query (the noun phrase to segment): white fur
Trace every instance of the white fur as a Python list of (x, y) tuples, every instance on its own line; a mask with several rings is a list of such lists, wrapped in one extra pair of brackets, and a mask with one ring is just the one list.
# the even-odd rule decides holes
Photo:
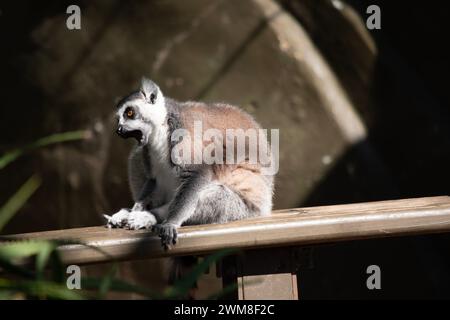
[(138, 100), (137, 106), (138, 106), (140, 112), (145, 119), (151, 121), (154, 126), (159, 126), (164, 124), (167, 116), (167, 110), (165, 105), (165, 101), (164, 97), (160, 91), (158, 91), (158, 95), (157, 99), (154, 104), (149, 103), (143, 100)]
[(126, 209), (121, 209), (121, 210), (111, 216), (112, 217), (104, 216), (108, 218), (108, 223), (107, 221), (108, 226), (118, 227), (122, 227), (123, 226), (127, 223), (129, 214), (130, 214), (130, 211)]
[(132, 211), (129, 215), (127, 221), (126, 227), (133, 230), (143, 229), (147, 229), (151, 227), (157, 223), (157, 221), (154, 215), (146, 211)]
[(129, 229), (135, 229), (133, 230), (143, 229), (143, 228), (147, 229), (151, 227), (157, 223), (155, 216), (149, 212), (145, 211), (129, 211), (125, 209), (121, 209), (120, 211), (115, 214), (111, 217), (104, 215), (108, 220), (107, 225), (110, 227), (125, 227)]

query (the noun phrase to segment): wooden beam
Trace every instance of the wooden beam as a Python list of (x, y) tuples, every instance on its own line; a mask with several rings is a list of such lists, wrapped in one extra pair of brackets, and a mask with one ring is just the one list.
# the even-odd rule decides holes
[(299, 300), (297, 277), (297, 273), (301, 264), (305, 262), (298, 254), (299, 248), (291, 247), (284, 248), (268, 248), (252, 250), (247, 250), (223, 260), (218, 265), (218, 276), (222, 277), (223, 288), (235, 283), (239, 284), (236, 290), (223, 298), (228, 299), (251, 300)]
[(8, 245), (9, 239), (73, 239), (80, 240), (105, 252), (108, 256), (91, 248), (81, 245), (66, 245), (59, 248), (65, 262), (69, 264), (80, 264), (108, 262), (114, 260), (126, 260), (163, 257), (178, 255), (200, 255), (225, 248), (248, 249), (294, 246), (371, 238), (445, 232), (450, 232), (450, 196), (375, 202), (280, 210), (269, 217), (243, 220), (225, 224), (190, 226), (179, 228), (179, 243), (168, 251), (161, 250), (160, 239), (147, 230), (132, 231), (121, 229), (110, 229), (103, 227), (93, 227), (21, 234), (0, 237), (0, 245)]

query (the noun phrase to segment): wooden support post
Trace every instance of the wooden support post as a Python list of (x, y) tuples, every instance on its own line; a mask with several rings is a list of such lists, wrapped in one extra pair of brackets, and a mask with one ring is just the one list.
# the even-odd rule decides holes
[(222, 262), (218, 267), (218, 276), (222, 276), (223, 287), (226, 288), (236, 283), (238, 287), (224, 298), (228, 299), (251, 300), (277, 299), (286, 300), (299, 300), (298, 285), (298, 275), (300, 267), (305, 264), (310, 264), (311, 255), (304, 255), (310, 252), (308, 248), (287, 247), (283, 248), (270, 248), (244, 251), (240, 253), (226, 258)]

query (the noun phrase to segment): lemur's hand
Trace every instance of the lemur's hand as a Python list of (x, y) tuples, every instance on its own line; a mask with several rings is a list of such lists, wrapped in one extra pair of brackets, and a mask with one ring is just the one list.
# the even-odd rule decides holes
[(144, 229), (148, 229), (157, 223), (155, 216), (151, 212), (145, 211), (137, 211), (126, 209), (121, 209), (120, 211), (111, 216), (107, 215), (104, 215), (105, 219), (107, 219), (107, 227), (112, 228), (125, 228), (133, 230)]
[(129, 215), (127, 220), (126, 227), (128, 229), (134, 230), (143, 229), (148, 229), (155, 225), (157, 221), (155, 217), (151, 212), (145, 211), (131, 211)]
[(161, 224), (157, 224), (153, 226), (152, 231), (153, 231), (159, 235), (161, 239), (161, 243), (164, 249), (166, 250), (170, 249), (170, 246), (176, 244), (178, 239), (177, 227), (175, 224), (169, 223), (163, 223)]
[(107, 215), (103, 215), (107, 221), (107, 227), (112, 228), (119, 228), (123, 227), (127, 223), (129, 214), (130, 214), (130, 210), (128, 209), (121, 209), (121, 210), (111, 216)]

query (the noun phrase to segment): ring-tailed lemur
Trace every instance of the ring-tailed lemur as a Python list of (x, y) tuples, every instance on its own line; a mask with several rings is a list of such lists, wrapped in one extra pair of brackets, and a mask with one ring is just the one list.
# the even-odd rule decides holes
[[(199, 102), (179, 102), (163, 96), (159, 87), (150, 80), (143, 78), (139, 90), (122, 99), (117, 106), (118, 127), (116, 132), (123, 138), (133, 137), (138, 141), (129, 158), (129, 179), (131, 190), (135, 203), (132, 209), (123, 209), (111, 216), (104, 215), (108, 221), (107, 225), (111, 227), (125, 227), (131, 229), (152, 228), (161, 238), (163, 247), (167, 249), (177, 241), (177, 228), (182, 225), (196, 224), (219, 223), (250, 217), (270, 215), (272, 206), (273, 184), (273, 175), (263, 175), (261, 163), (249, 163), (248, 156), (237, 163), (211, 163), (181, 160), (173, 151), (175, 147), (185, 143), (188, 148), (195, 149), (196, 142), (188, 139), (173, 139), (173, 134), (178, 130), (194, 136), (194, 123), (200, 121), (204, 130), (212, 128), (223, 134), (229, 129), (261, 129), (251, 116), (238, 108), (227, 104), (207, 104)], [(227, 154), (227, 146), (223, 142), (223, 155)], [(199, 148), (206, 147), (202, 141)], [(268, 144), (266, 137), (262, 143)]]

